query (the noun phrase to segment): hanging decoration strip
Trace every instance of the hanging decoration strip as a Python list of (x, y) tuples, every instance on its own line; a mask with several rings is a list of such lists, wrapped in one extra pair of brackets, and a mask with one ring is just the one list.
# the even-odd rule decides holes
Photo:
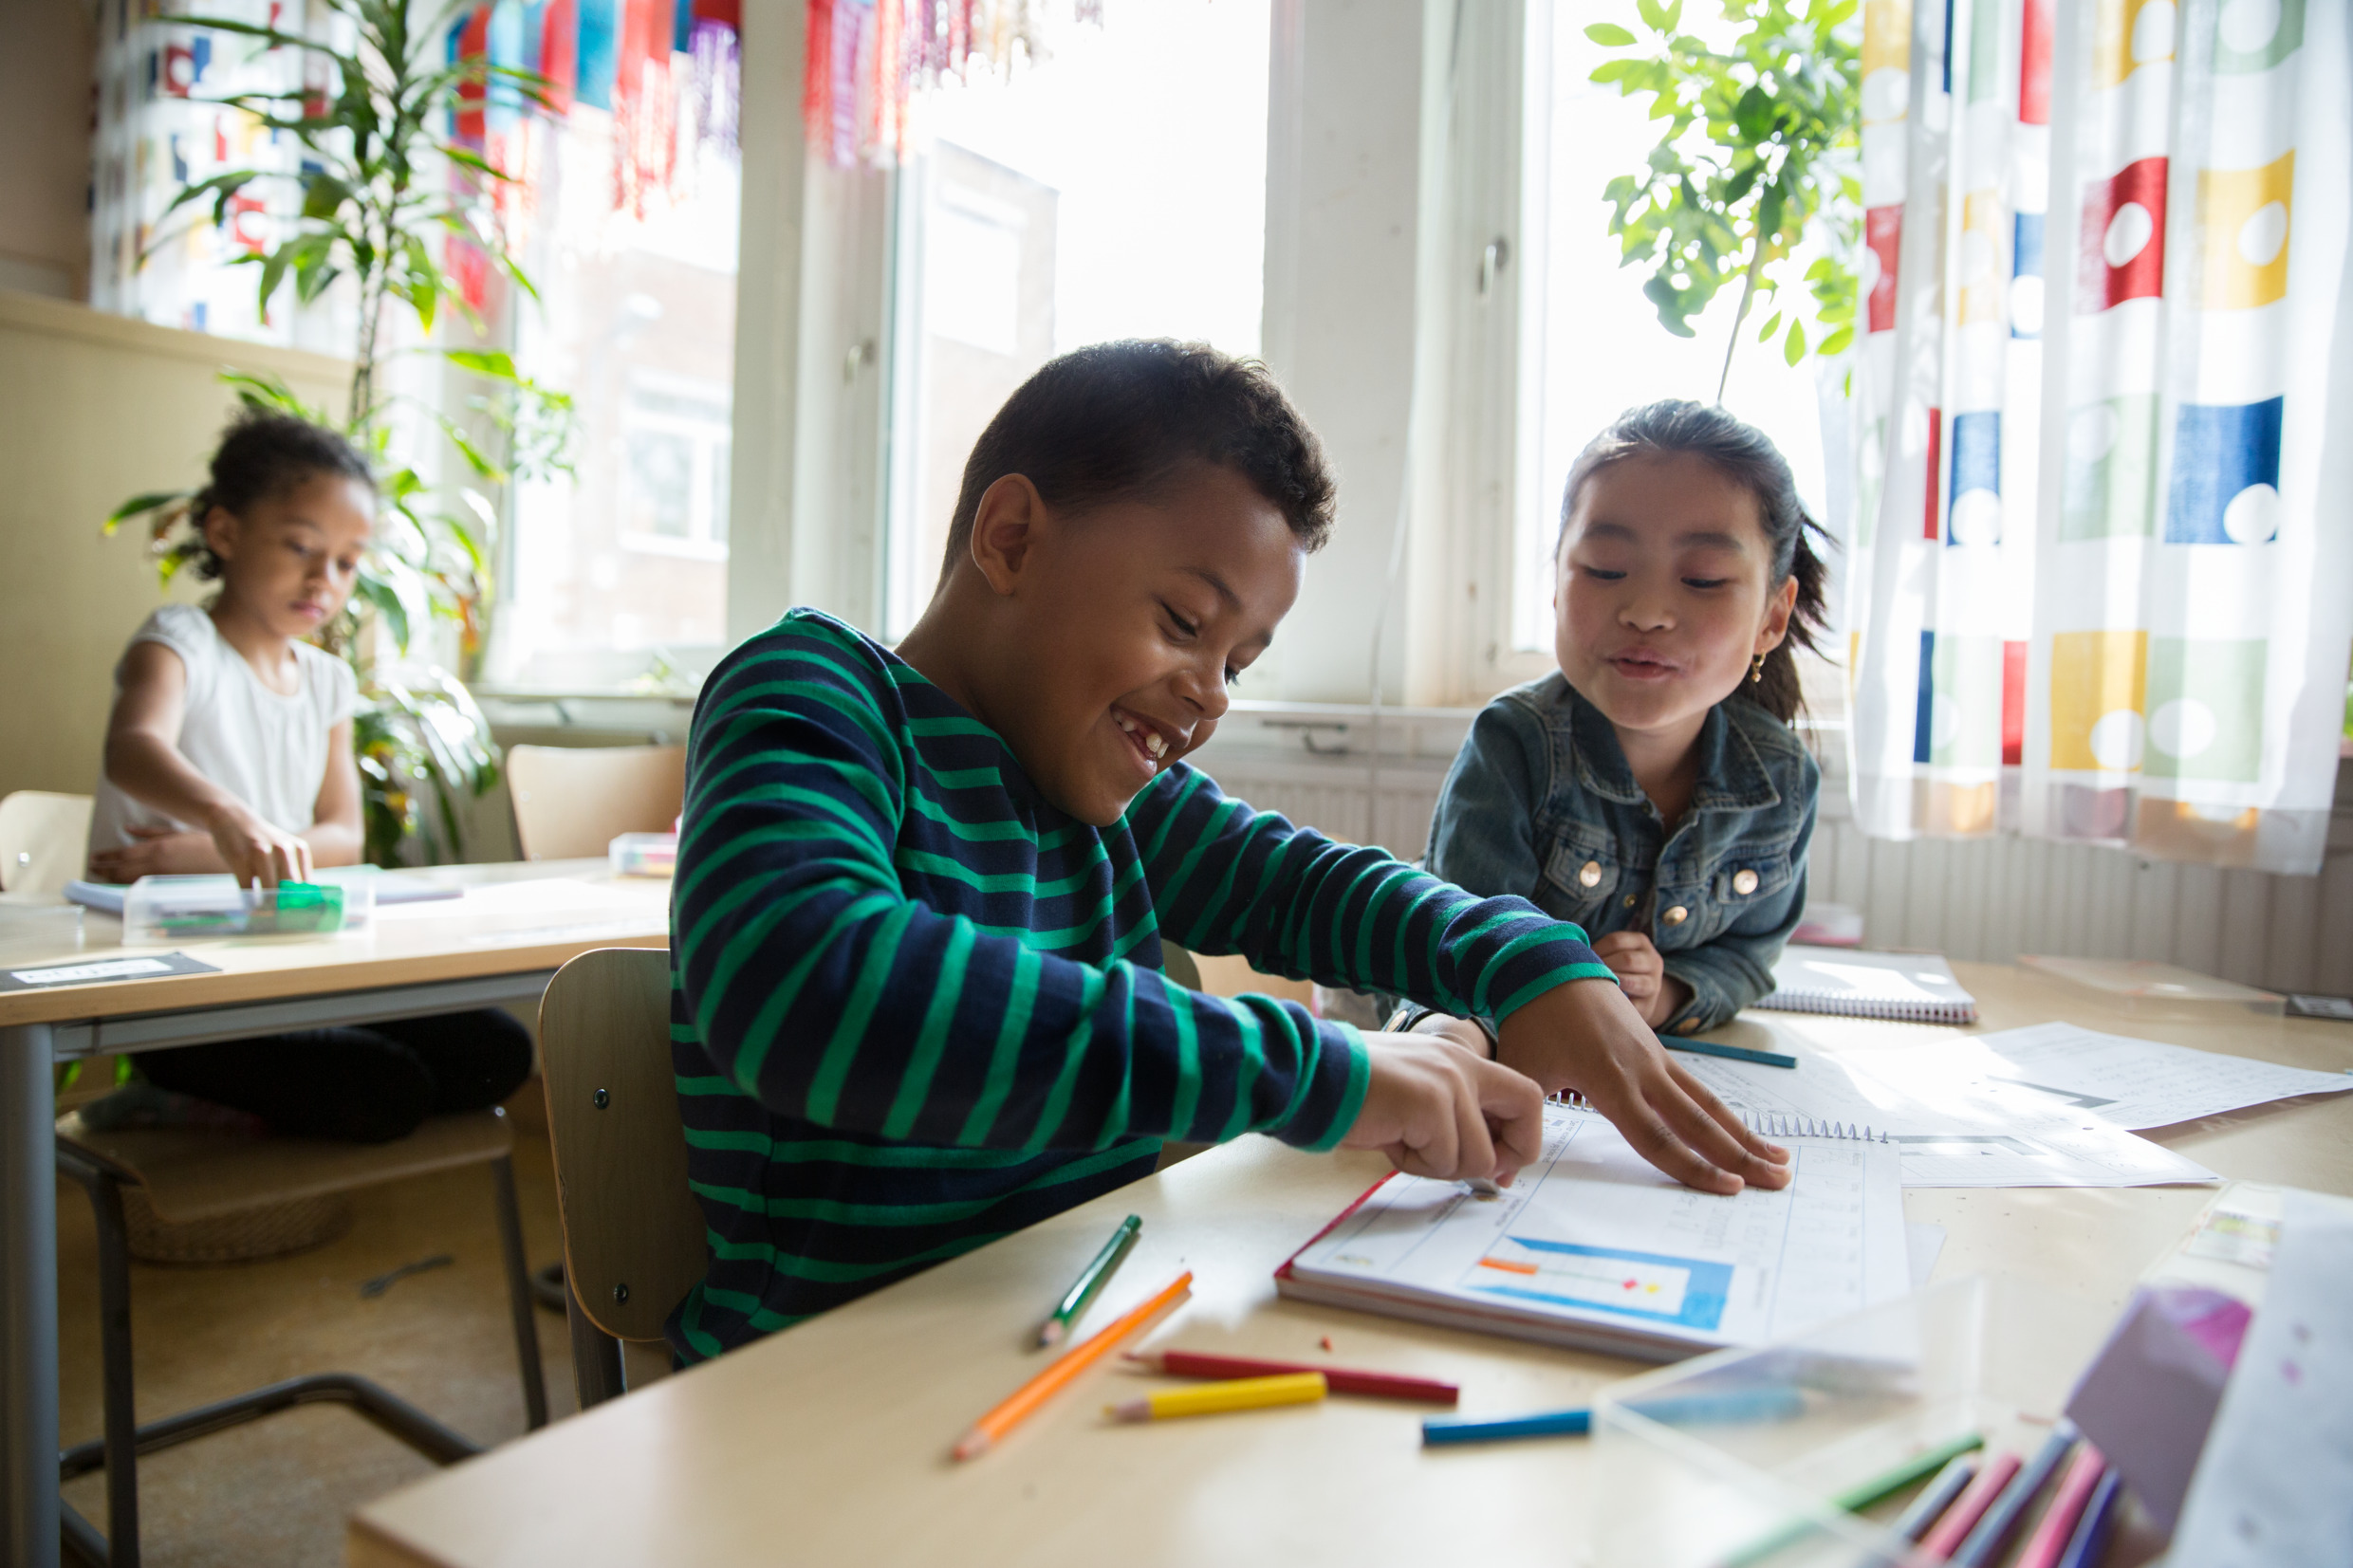
[(1102, 0), (806, 0), (803, 112), (806, 144), (813, 152), (837, 167), (894, 167), (905, 161), (917, 140), (914, 127), (922, 96), (949, 77), (965, 80), (974, 65), (1010, 77), (1018, 60), (1034, 65), (1048, 58), (1050, 37), (1065, 23), (1102, 26)]
[(1856, 820), (1869, 834), (1899, 838), (2011, 832), (2122, 846), (2152, 857), (2307, 875), (2319, 870), (2328, 833), (2353, 616), (2353, 451), (2343, 438), (2353, 375), (2353, 318), (2341, 286), (2353, 224), (2353, 158), (2343, 108), (2353, 93), (2347, 7), (2328, 0), (1874, 0), (1864, 8), (1862, 146), (1868, 329), (1857, 379), (1862, 465), (1849, 609)]
[[(187, 330), (339, 352), (351, 335), (334, 314), (348, 307), (332, 293), (319, 305), (295, 310), (284, 294), (267, 319), (256, 308), (255, 272), (236, 265), (298, 220), (299, 189), (291, 179), (259, 181), (231, 200), (225, 222), (214, 225), (210, 202), (163, 216), (182, 186), (237, 167), (296, 175), (301, 154), (293, 140), (220, 100), (238, 93), (332, 88), (321, 58), (186, 25), (177, 17), (198, 13), (279, 28), (335, 44), (348, 39), (348, 23), (329, 0), (101, 0), (92, 186), (93, 305)], [(741, 0), (495, 0), (458, 13), (448, 29), (448, 54), (531, 71), (548, 80), (545, 111), (509, 82), (472, 92), (453, 118), (451, 140), (512, 176), (486, 192), (510, 238), (519, 245), (532, 222), (557, 121), (611, 118), (611, 211), (639, 220), (692, 194), (693, 170), (706, 157), (739, 157)], [(471, 243), (453, 235), (445, 260), (477, 309), (488, 302), (492, 269)], [(470, 194), (481, 176), (455, 168), (452, 184)]]

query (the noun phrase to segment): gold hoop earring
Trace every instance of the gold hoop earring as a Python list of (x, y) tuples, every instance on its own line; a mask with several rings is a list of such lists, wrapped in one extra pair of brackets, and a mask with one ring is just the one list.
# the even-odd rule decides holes
[(1762, 676), (1767, 655), (1759, 653), (1755, 657), (1751, 674), (1751, 683), (1761, 684)]

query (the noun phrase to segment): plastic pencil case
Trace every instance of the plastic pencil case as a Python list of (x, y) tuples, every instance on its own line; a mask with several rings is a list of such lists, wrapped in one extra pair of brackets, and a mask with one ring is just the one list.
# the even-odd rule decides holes
[(156, 876), (135, 881), (124, 898), (122, 939), (125, 945), (156, 945), (228, 937), (330, 935), (365, 928), (372, 920), (376, 890), (366, 879), (336, 884), (283, 883), (275, 888), (242, 888), (229, 876)]
[[(1591, 1495), (1612, 1501), (1587, 1516), (1595, 1568), (1910, 1568), (1929, 1561), (1886, 1527), (1905, 1497), (1894, 1492), (1862, 1514), (1846, 1513), (1833, 1500), (1877, 1474), (1970, 1432), (1983, 1436), (1983, 1452), (2032, 1453), (2047, 1439), (2081, 1371), (2096, 1354), (2112, 1321), (2112, 1311), (2010, 1278), (1980, 1275), (1940, 1284), (1759, 1348), (1723, 1351), (1615, 1385), (1594, 1403)], [(1677, 1403), (1767, 1406), (1755, 1396), (1767, 1391), (1782, 1396), (1770, 1418), (1667, 1424), (1642, 1411)]]
[(617, 876), (669, 877), (674, 874), (678, 839), (675, 833), (624, 833), (610, 841), (608, 852), (611, 874)]

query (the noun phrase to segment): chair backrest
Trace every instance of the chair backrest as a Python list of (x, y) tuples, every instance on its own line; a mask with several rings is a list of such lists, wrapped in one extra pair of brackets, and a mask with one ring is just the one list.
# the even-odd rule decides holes
[(522, 857), (531, 861), (603, 856), (613, 839), (626, 832), (668, 832), (682, 810), (686, 749), (682, 747), (567, 747), (518, 746), (507, 749), (507, 769)]
[(62, 893), (67, 882), (83, 875), (94, 800), (91, 796), (24, 790), (0, 798), (0, 892), (46, 894)]
[(563, 966), (548, 985), (540, 1006), (540, 1039), (568, 1282), (596, 1327), (622, 1340), (658, 1340), (670, 1309), (705, 1275), (705, 1221), (688, 1187), (686, 1151), (669, 1051), (669, 955), (661, 949), (603, 949), (584, 953)]

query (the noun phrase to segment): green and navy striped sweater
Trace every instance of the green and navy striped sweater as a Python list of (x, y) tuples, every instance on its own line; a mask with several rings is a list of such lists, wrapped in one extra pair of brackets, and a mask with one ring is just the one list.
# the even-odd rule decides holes
[(708, 1224), (709, 1273), (672, 1313), (669, 1337), (681, 1358), (700, 1361), (1150, 1173), (1163, 1138), (1214, 1142), (1258, 1131), (1311, 1150), (1335, 1145), (1362, 1107), (1369, 1061), (1356, 1030), (1265, 997), (1214, 999), (1162, 976), (1161, 933), (1202, 954), (1244, 954), (1260, 968), (1497, 1018), (1566, 979), (1606, 976), (1576, 926), (1551, 921), (1520, 898), (1479, 899), (1368, 848), (1346, 846), (1222, 796), (1209, 778), (1179, 762), (1135, 798), (1121, 822), (1098, 830), (1044, 801), (1000, 738), (907, 664), (849, 628), (812, 611), (795, 611), (733, 652), (709, 679), (695, 716), (672, 916), (674, 1059), (692, 1181)]

